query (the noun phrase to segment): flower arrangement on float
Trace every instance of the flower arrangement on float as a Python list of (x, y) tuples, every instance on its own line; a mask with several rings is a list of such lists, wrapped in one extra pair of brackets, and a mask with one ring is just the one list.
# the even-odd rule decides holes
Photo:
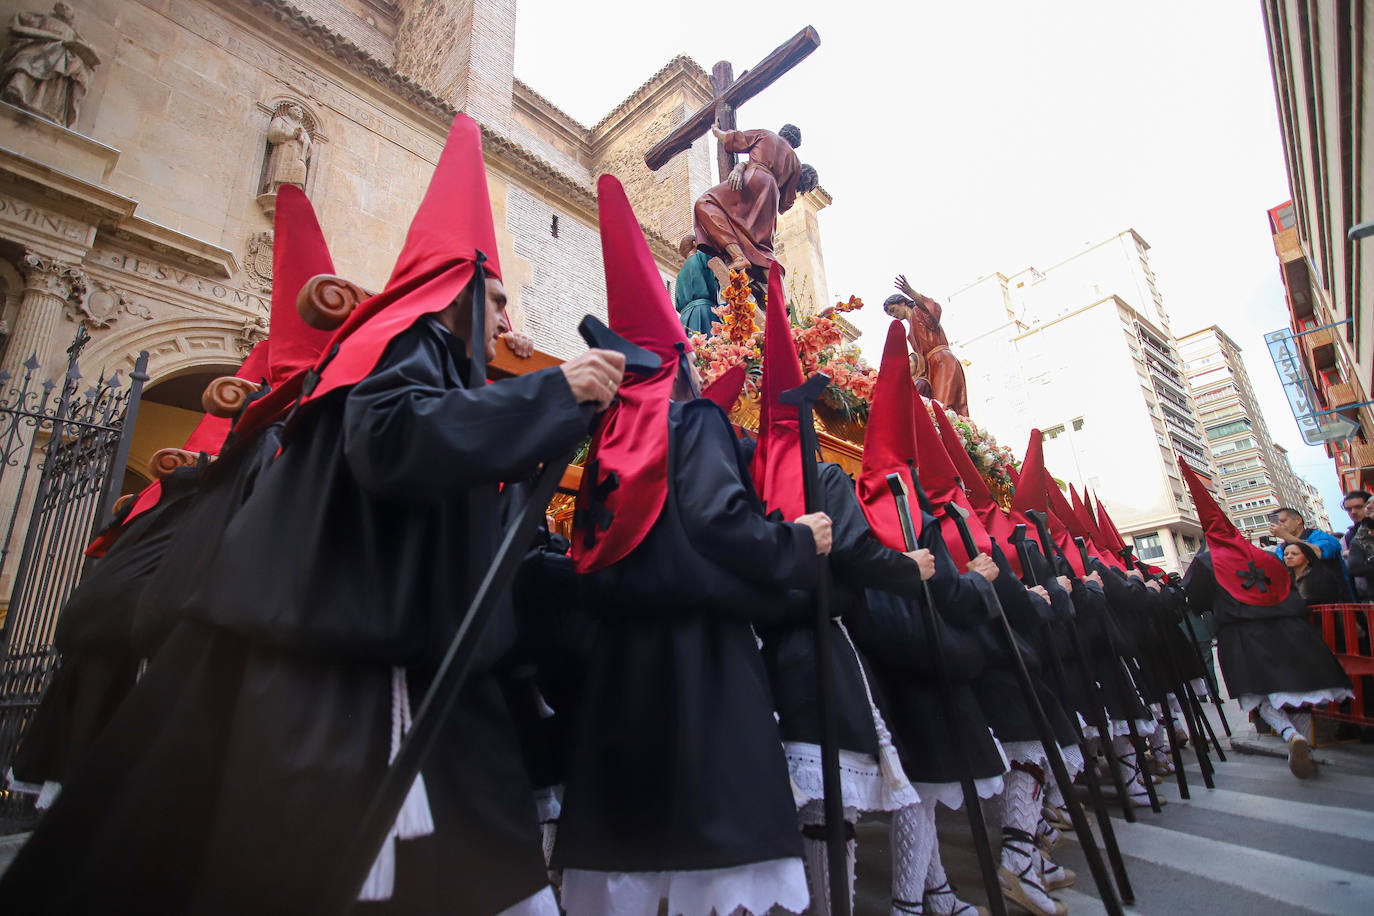
[[(825, 405), (849, 422), (860, 426), (866, 422), (878, 371), (867, 364), (856, 345), (846, 341), (833, 315), (858, 310), (864, 306), (861, 299), (852, 295), (847, 302), (841, 302), (813, 316), (802, 316), (796, 308), (791, 309), (792, 335), (805, 377), (823, 371), (832, 378), (823, 398)], [(763, 359), (763, 330), (755, 322), (755, 307), (744, 273), (731, 271), (730, 284), (721, 292), (727, 303), (713, 310), (720, 320), (713, 323), (710, 335), (692, 333), (690, 337), (697, 363), (708, 384), (733, 367), (742, 365), (746, 371), (746, 389), (749, 397), (757, 397)]]
[[(1009, 506), (1015, 491), (1015, 485), (1007, 470), (1007, 466), (1018, 467), (1020, 463), (1010, 448), (1000, 445), (992, 433), (982, 428), (971, 419), (940, 405), (946, 416), (960, 436), (966, 451), (988, 487), (994, 499), (1004, 506)], [(932, 414), (937, 407), (936, 402), (926, 401), (926, 407)]]
[[(864, 304), (858, 296), (853, 296), (812, 316), (801, 316), (796, 308), (791, 309), (791, 331), (805, 377), (824, 371), (832, 380), (817, 407), (817, 413), (828, 432), (861, 444), (879, 372), (863, 359), (858, 346), (846, 340), (834, 315), (860, 310)], [(729, 285), (721, 291), (726, 303), (713, 310), (720, 320), (712, 323), (711, 334), (689, 334), (697, 364), (708, 384), (736, 365), (746, 370), (745, 399), (756, 406), (762, 372), (764, 331), (755, 322), (755, 307), (745, 274), (732, 270)], [(994, 436), (970, 419), (945, 410), (994, 498), (1009, 506), (1015, 487), (1005, 466), (1019, 464), (1011, 450), (998, 444)], [(757, 418), (757, 407), (737, 412), (737, 420), (750, 427)]]

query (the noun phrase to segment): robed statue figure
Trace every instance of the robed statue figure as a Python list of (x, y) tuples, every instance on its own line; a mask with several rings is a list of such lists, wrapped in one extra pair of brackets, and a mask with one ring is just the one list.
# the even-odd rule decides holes
[(9, 25), (10, 44), (0, 62), (0, 99), (69, 128), (75, 124), (91, 72), (100, 62), (94, 50), (74, 30), (75, 15), (71, 5), (58, 1), (50, 13), (20, 12), (14, 16)]
[(717, 320), (713, 310), (719, 305), (720, 283), (711, 268), (708, 256), (697, 248), (694, 236), (688, 234), (679, 241), (679, 251), (686, 259), (678, 274), (674, 292), (674, 304), (683, 325), (688, 331), (709, 335), (712, 323)]
[(796, 126), (787, 124), (777, 134), (767, 130), (725, 131), (713, 128), (713, 133), (725, 151), (748, 154), (748, 158), (735, 166), (724, 182), (710, 189), (696, 201), (694, 209), (694, 228), (697, 245), (711, 255), (720, 255), (732, 270), (758, 269), (754, 272), (765, 278), (774, 260), (773, 240), (778, 214), (790, 209), (798, 196), (816, 187), (818, 180), (814, 167), (801, 164), (794, 150), (801, 144), (801, 132)]
[(968, 416), (968, 408), (965, 374), (961, 363), (950, 350), (948, 339), (941, 325), (942, 308), (938, 302), (915, 291), (903, 275), (897, 275), (894, 286), (900, 291), (884, 301), (884, 310), (893, 317), (909, 323), (908, 340), (914, 353), (920, 356), (925, 365), (924, 376), (928, 382), (934, 398), (960, 415)]

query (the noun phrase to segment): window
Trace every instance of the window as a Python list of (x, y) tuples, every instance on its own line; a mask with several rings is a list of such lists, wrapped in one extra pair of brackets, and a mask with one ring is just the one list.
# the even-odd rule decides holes
[(1072, 421), (1072, 427), (1073, 431), (1077, 432), (1082, 430), (1084, 426), (1084, 419), (1080, 417)]
[(1065, 428), (1062, 424), (1043, 431), (1042, 434), (1042, 441), (1048, 441), (1056, 438), (1065, 432)]
[(550, 229), (552, 237), (557, 238), (559, 235), (559, 218), (556, 214), (552, 216)]
[(1206, 431), (1209, 440), (1213, 440), (1238, 433), (1249, 431), (1251, 425), (1248, 418), (1242, 418), (1235, 421), (1220, 426), (1208, 427)]
[(1162, 558), (1164, 553), (1158, 534), (1152, 534), (1133, 538), (1136, 556), (1143, 560), (1150, 560)]

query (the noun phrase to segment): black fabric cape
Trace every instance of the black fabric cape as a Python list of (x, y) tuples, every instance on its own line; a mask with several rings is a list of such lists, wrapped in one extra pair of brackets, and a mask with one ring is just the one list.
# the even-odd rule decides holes
[(1217, 587), (1209, 551), (1202, 551), (1193, 559), (1183, 581), (1190, 605), (1196, 610), (1212, 609), (1217, 626), (1218, 657), (1229, 696), (1305, 693), (1329, 688), (1350, 687), (1351, 682), (1309, 618), (1306, 604), (1294, 588), (1282, 602), (1266, 608), (1241, 604), (1225, 590)]
[[(908, 779), (920, 783), (950, 783), (969, 775), (979, 779), (1001, 775), (1005, 768), (974, 686), (986, 667), (985, 647), (976, 629), (989, 620), (992, 610), (974, 582), (977, 574), (959, 574), (933, 516), (922, 514), (918, 546), (930, 550), (935, 557), (936, 573), (928, 582), (941, 626), (938, 645), (926, 628), (920, 606), (925, 592), (916, 585), (920, 597), (910, 598), (892, 591), (866, 589), (863, 603), (853, 608), (847, 622), (857, 643), (871, 664), (871, 681)], [(939, 651), (950, 679), (950, 708), (946, 710), (933, 665), (934, 653)], [(959, 744), (951, 743), (951, 723)]]
[(715, 869), (801, 855), (801, 841), (766, 670), (750, 624), (766, 627), (786, 612), (785, 591), (812, 587), (821, 567), (812, 538), (805, 526), (766, 520), (724, 412), (705, 398), (669, 406), (668, 494), (661, 514), (642, 542), (622, 561), (582, 577), (584, 604), (598, 621), (568, 778), (554, 859), (555, 867), (620, 872)]
[[(880, 543), (871, 533), (850, 478), (839, 465), (826, 462), (819, 467), (823, 510), (831, 517), (833, 538), (829, 562), (836, 581), (832, 593), (832, 615), (847, 619), (863, 599), (862, 588), (869, 586), (913, 596), (920, 594), (919, 567), (908, 558)], [(803, 593), (795, 619), (760, 632), (783, 740), (819, 744), (821, 739), (815, 630), (810, 593)], [(831, 624), (826, 633), (826, 645), (835, 673), (835, 705), (839, 727), (839, 745), (842, 749), (874, 755), (878, 754), (878, 742), (864, 681), (861, 659), (838, 626)]]
[[(321, 889), (353, 833), (390, 753), (392, 664), (406, 659), (413, 705), (428, 675), (427, 662), (466, 605), (466, 550), (472, 489), (523, 476), (577, 442), (590, 419), (556, 368), (497, 383), (478, 392), (462, 390), (462, 346), (434, 323), (423, 319), (392, 343), (371, 377), (314, 405), (230, 525), (206, 588), (148, 668), (142, 683), (107, 728), (0, 882), (0, 909), (28, 913), (168, 913), (317, 912)], [(503, 653), (513, 621), (497, 629), (423, 770), (436, 834), (398, 844), (397, 897), (387, 907), (410, 913), (448, 912), (459, 899), (467, 913), (497, 913), (547, 885), (535, 817), (513, 725), (489, 665)], [(500, 519), (479, 520), (494, 533)]]
[(572, 559), (568, 556), (569, 542), (560, 535), (543, 531), (528, 556), (515, 585), (514, 598), (519, 634), (518, 645), (503, 684), (511, 712), (516, 722), (532, 783), (540, 788), (563, 784), (585, 683), (587, 667), (595, 641), (596, 623), (581, 605), (579, 586)]
[[(1037, 696), (1059, 744), (1066, 745), (1076, 743), (1076, 735), (1057, 694), (1047, 683), (1041, 653), (1047, 642), (1042, 632), (1045, 621), (1031, 600), (1032, 596), (1015, 576), (1000, 547), (994, 544), (991, 556), (999, 567), (999, 575), (990, 586), (995, 592), (1009, 623)], [(988, 663), (976, 682), (975, 688), (989, 724), (997, 738), (1004, 743), (1042, 740), (1034, 716), (1015, 669), (1015, 660), (1007, 646), (1001, 621), (995, 619), (982, 624), (980, 633), (988, 650)]]
[(222, 455), (205, 469), (196, 498), (188, 508), (177, 537), (168, 545), (164, 560), (150, 578), (136, 603), (133, 622), (133, 640), (144, 657), (152, 657), (178, 621), (188, 600), (214, 570), (223, 537), (233, 517), (248, 499), (261, 472), (272, 463), (281, 445), (282, 422), (278, 422), (263, 429), (250, 440), (237, 442), (231, 438)]
[(136, 684), (141, 654), (130, 636), (134, 609), (151, 577), (156, 572), (194, 498), (201, 467), (179, 468), (163, 482), (161, 499), (154, 507), (133, 520), (102, 558), (95, 560), (58, 615), (53, 639), (61, 657), (12, 761), (13, 773), (18, 780), (39, 784), (47, 781), (62, 782)]

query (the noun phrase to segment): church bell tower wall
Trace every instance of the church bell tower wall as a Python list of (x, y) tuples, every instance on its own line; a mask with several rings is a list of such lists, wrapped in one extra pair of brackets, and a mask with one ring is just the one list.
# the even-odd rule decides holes
[(516, 0), (400, 0), (401, 19), (395, 42), (395, 64), (398, 71), (425, 89), (467, 113), (493, 131), (509, 136), (512, 128)]
[(714, 160), (709, 137), (699, 138), (687, 152), (680, 154), (658, 171), (650, 171), (644, 163), (644, 153), (713, 97), (708, 75), (691, 59), (679, 56), (656, 74), (590, 131), (595, 172), (612, 174), (621, 181), (640, 222), (674, 243), (692, 230), (692, 206), (697, 197), (715, 183)]

